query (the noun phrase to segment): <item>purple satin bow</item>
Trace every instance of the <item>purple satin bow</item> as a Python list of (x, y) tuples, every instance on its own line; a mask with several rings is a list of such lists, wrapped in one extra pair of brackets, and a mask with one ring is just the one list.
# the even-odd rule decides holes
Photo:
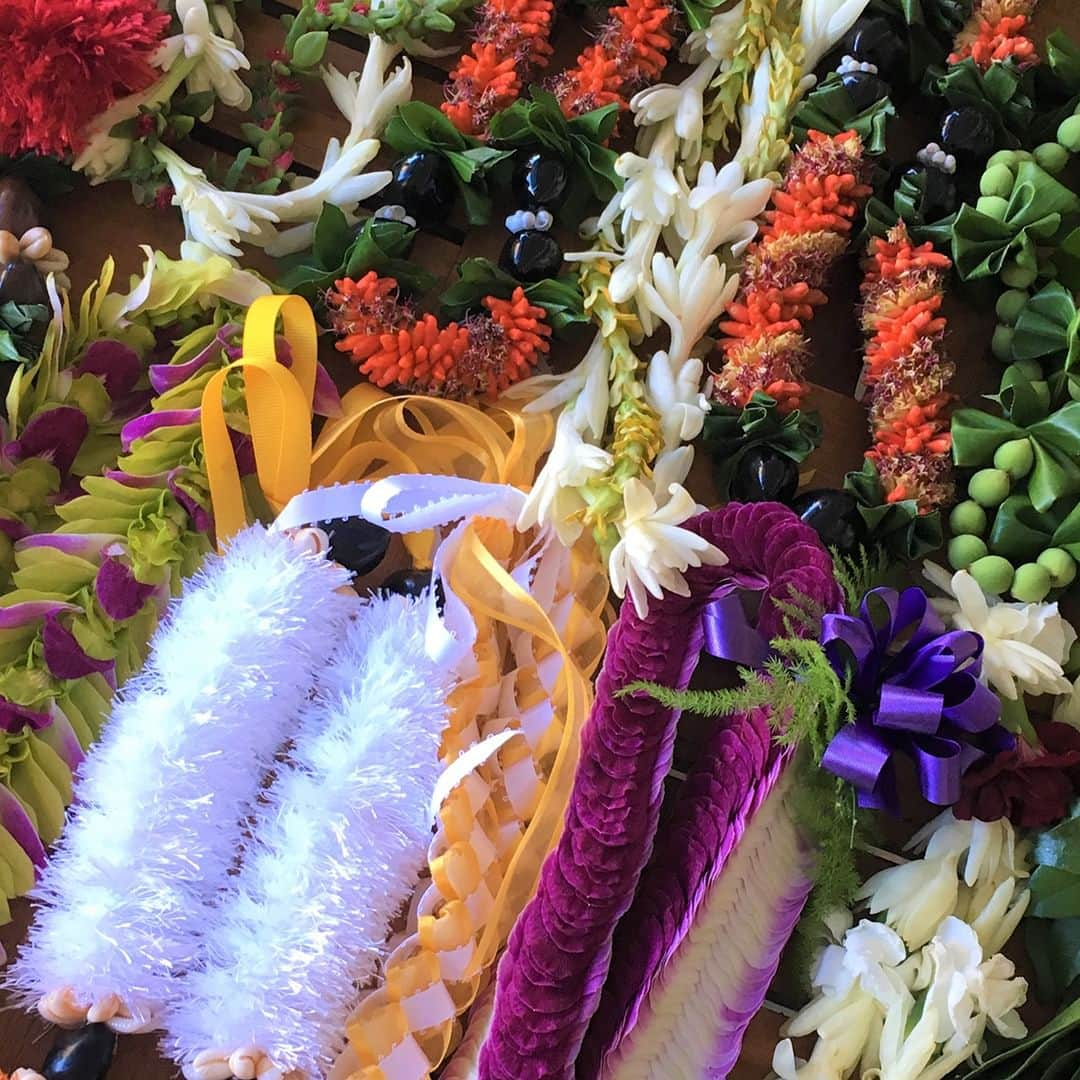
[(820, 764), (856, 787), (860, 806), (899, 813), (895, 773), (895, 755), (905, 754), (915, 759), (922, 795), (933, 805), (950, 806), (960, 798), (962, 774), (984, 755), (1012, 747), (1014, 740), (998, 723), (1001, 707), (998, 697), (979, 681), (983, 643), (979, 635), (969, 631), (947, 631), (922, 589), (912, 587), (900, 593), (886, 587), (873, 590), (864, 597), (858, 616), (829, 614), (824, 617), (822, 643), (828, 659), (841, 678), (850, 678), (850, 693), (858, 711), (856, 722), (841, 729), (829, 744)]

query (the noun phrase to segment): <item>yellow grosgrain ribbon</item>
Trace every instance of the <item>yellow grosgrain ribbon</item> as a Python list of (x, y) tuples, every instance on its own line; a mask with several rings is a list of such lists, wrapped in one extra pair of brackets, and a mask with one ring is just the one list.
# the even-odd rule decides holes
[(537, 698), (541, 680), (536, 666), (554, 654), (559, 662), (550, 693), (552, 718), (531, 751), (531, 764), (541, 784), (540, 798), (526, 820), (517, 817), (502, 785), (507, 768), (521, 756), (522, 742), (517, 739), (476, 772), (489, 794), (471, 815), (490, 858), (492, 848), (501, 854), (482, 872), (465, 809), (464, 785), (453, 793), (440, 813), (441, 827), (429, 861), (432, 895), (423, 899), (417, 932), (388, 960), (385, 985), (363, 1002), (347, 1029), (361, 1068), (350, 1080), (410, 1080), (431, 1075), (462, 1034), (456, 1018), (425, 1027), (408, 1016), (441, 981), (460, 1015), (472, 1004), (515, 919), (533, 894), (543, 861), (558, 840), (579, 750), (580, 732), (591, 701), (591, 677), (603, 652), (607, 581), (589, 546), (566, 553), (567, 573), (552, 610), (568, 595), (572, 608), (559, 629), (539, 601), (513, 579), (509, 570), (528, 554), (527, 541), (499, 522), (475, 521), (469, 528), (447, 573), (449, 586), (467, 605), (479, 628), (478, 651), (482, 656), (492, 640), (509, 640), (497, 672), (514, 680), (514, 701), (482, 705), (492, 671), (458, 690), (442, 756), (447, 765), (466, 742), (454, 734), (470, 732), (478, 718), (487, 736), (497, 728), (521, 726), (521, 715)]
[[(265, 296), (254, 301), (245, 320), (241, 358), (214, 374), (203, 391), (201, 414), (205, 458), (217, 538), (219, 546), (248, 524), (239, 473), (225, 419), (222, 392), (230, 370), (244, 370), (245, 396), (259, 483), (274, 512), (309, 486), (312, 440), (311, 422), (317, 358), (316, 324), (310, 306), (299, 296)], [(292, 353), (292, 368), (285, 368), (276, 359), (275, 342), (279, 315)]]

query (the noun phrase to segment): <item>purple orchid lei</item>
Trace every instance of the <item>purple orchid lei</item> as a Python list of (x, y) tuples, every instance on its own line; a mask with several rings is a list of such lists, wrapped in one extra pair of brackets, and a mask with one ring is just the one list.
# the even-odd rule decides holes
[[(690, 596), (665, 595), (643, 619), (626, 603), (612, 631), (591, 717), (583, 732), (581, 760), (570, 797), (564, 833), (542, 870), (538, 891), (514, 927), (498, 971), (494, 1016), (479, 1061), (480, 1080), (523, 1080), (573, 1076), (586, 1034), (610, 976), (635, 981), (610, 992), (590, 1055), (602, 1054), (646, 993), (658, 961), (670, 952), (692, 918), (704, 884), (716, 876), (718, 858), (737, 841), (738, 826), (729, 809), (754, 801), (752, 790), (775, 759), (754, 739), (736, 739), (729, 748), (739, 762), (730, 772), (731, 789), (701, 787), (705, 805), (715, 796), (714, 841), (691, 860), (659, 857), (648, 877), (646, 895), (662, 893), (685, 883), (687, 900), (672, 927), (660, 930), (651, 922), (653, 941), (635, 943), (644, 956), (629, 968), (620, 948), (618, 967), (612, 968), (615, 929), (634, 903), (639, 881), (652, 853), (666, 776), (671, 764), (678, 714), (644, 693), (618, 697), (619, 690), (640, 679), (685, 690), (706, 641), (706, 610), (715, 599), (741, 589), (758, 593), (757, 632), (765, 641), (786, 632), (783, 605), (799, 595), (830, 611), (842, 611), (843, 595), (833, 576), (832, 560), (814, 533), (785, 507), (771, 503), (731, 504), (686, 523), (729, 556), (728, 565), (695, 567), (686, 572)], [(644, 921), (649, 901), (644, 899), (637, 917)]]

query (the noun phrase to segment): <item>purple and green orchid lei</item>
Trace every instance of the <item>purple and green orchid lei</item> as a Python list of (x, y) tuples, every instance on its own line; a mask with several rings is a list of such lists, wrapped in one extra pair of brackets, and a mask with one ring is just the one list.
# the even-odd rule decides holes
[[(15, 391), (0, 453), (0, 590), (0, 854), (21, 865), (14, 892), (26, 891), (26, 868), (44, 865), (46, 847), (58, 836), (72, 792), (72, 776), (101, 729), (113, 693), (140, 665), (165, 604), (211, 549), (213, 524), (202, 448), (200, 406), (203, 389), (213, 375), (239, 355), (241, 325), (228, 319), (231, 310), (222, 304), (192, 328), (190, 320), (156, 330), (154, 346), (141, 352), (126, 341), (106, 337), (87, 344), (69, 365), (40, 366)], [(234, 372), (225, 383), (224, 404), (241, 476), (255, 472), (244, 406), (242, 374)], [(330, 378), (320, 372), (315, 409), (331, 416), (341, 408)], [(279, 342), (279, 361), (291, 363), (286, 343)]]

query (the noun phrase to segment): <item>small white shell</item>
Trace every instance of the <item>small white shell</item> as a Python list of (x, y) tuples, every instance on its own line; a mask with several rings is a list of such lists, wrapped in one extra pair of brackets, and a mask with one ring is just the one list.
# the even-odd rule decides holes
[(12, 233), (6, 230), (0, 230), (0, 261), (5, 263), (17, 258), (20, 254), (20, 248), (19, 239)]
[(387, 204), (380, 207), (374, 212), (373, 217), (377, 219), (399, 221), (411, 227), (416, 227), (416, 220), (408, 214), (406, 209), (403, 205), (397, 204)]
[(862, 72), (877, 75), (879, 70), (877, 66), (871, 62), (865, 61), (860, 61), (849, 55), (844, 55), (841, 60), (836, 70), (838, 74), (844, 75), (853, 72)]
[(52, 249), (52, 237), (49, 230), (40, 226), (28, 230), (24, 233), (19, 242), (23, 256), (35, 262), (45, 257)]
[(537, 215), (530, 211), (523, 210), (519, 210), (505, 218), (505, 225), (508, 231), (515, 234), (521, 232), (535, 229), (537, 226)]

